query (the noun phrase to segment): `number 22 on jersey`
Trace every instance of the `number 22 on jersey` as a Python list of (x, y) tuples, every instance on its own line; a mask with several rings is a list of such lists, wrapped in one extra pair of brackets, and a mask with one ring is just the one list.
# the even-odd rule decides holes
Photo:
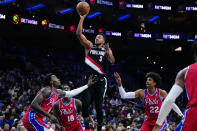
[(159, 107), (157, 106), (150, 106), (150, 113), (159, 113)]

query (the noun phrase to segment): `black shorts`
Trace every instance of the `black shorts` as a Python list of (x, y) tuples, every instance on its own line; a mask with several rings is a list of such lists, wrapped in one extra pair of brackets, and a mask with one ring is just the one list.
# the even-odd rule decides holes
[[(83, 107), (82, 109), (82, 113), (84, 117), (88, 117), (89, 115), (89, 107), (94, 101), (95, 105), (95, 106), (97, 114), (103, 115), (99, 113), (103, 112), (102, 111), (102, 106), (105, 95), (107, 88), (107, 80), (104, 76), (98, 75), (96, 75), (96, 77), (97, 83), (90, 87), (82, 93), (82, 103)], [(86, 83), (89, 77), (89, 75), (85, 76), (86, 78)]]

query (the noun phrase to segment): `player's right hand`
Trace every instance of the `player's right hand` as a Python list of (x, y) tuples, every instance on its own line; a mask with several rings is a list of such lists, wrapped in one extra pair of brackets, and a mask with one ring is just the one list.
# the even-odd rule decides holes
[(86, 19), (84, 18), (88, 15), (86, 13), (85, 15), (81, 16), (83, 15), (80, 15), (80, 19)]
[(119, 74), (116, 72), (114, 72), (114, 76), (117, 84), (118, 84), (119, 87), (122, 86), (121, 78)]
[(49, 119), (55, 123), (59, 123), (58, 119), (53, 115), (50, 115)]
[(91, 76), (88, 78), (88, 85), (87, 83), (88, 87), (89, 87), (95, 84), (97, 81), (96, 81), (94, 76), (93, 75), (89, 75)]

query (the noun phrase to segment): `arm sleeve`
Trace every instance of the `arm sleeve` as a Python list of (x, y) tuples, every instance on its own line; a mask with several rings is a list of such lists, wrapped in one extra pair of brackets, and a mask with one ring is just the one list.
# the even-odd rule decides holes
[(166, 118), (171, 110), (174, 103), (176, 99), (183, 91), (183, 90), (179, 85), (175, 84), (174, 84), (168, 95), (164, 101), (164, 103), (163, 103), (161, 108), (159, 114), (158, 118), (156, 122), (157, 125), (162, 125), (163, 122)]
[(173, 102), (172, 108), (178, 115), (182, 117), (183, 115), (181, 111), (178, 106), (174, 103)]
[(130, 99), (135, 98), (135, 92), (127, 92), (127, 94), (121, 85), (119, 88), (118, 86), (120, 94), (122, 99), (125, 99), (132, 98)]
[(77, 95), (89, 87), (86, 85), (81, 87), (80, 87), (76, 89), (69, 91), (64, 91), (65, 95), (65, 97), (72, 97)]

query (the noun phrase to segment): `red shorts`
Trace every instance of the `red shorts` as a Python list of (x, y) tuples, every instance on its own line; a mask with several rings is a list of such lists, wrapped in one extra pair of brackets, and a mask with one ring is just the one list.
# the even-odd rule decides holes
[[(146, 121), (145, 121), (140, 129), (140, 131), (152, 131), (154, 127), (154, 125), (152, 124), (150, 124)], [(162, 125), (160, 129), (160, 131), (165, 131), (165, 130), (167, 126), (167, 121), (165, 121)]]
[(67, 126), (65, 127), (64, 125), (65, 131), (83, 131), (83, 129), (80, 123), (75, 123), (77, 124), (72, 124), (71, 126)]
[(25, 112), (27, 113), (23, 116), (22, 120), (23, 124), (27, 131), (46, 131), (50, 129), (50, 127), (44, 123), (44, 121), (36, 116), (36, 112), (35, 111), (31, 111), (29, 112)]
[(177, 131), (197, 131), (197, 106), (193, 107), (190, 108), (185, 110), (184, 115), (184, 117), (179, 125), (176, 130)]

